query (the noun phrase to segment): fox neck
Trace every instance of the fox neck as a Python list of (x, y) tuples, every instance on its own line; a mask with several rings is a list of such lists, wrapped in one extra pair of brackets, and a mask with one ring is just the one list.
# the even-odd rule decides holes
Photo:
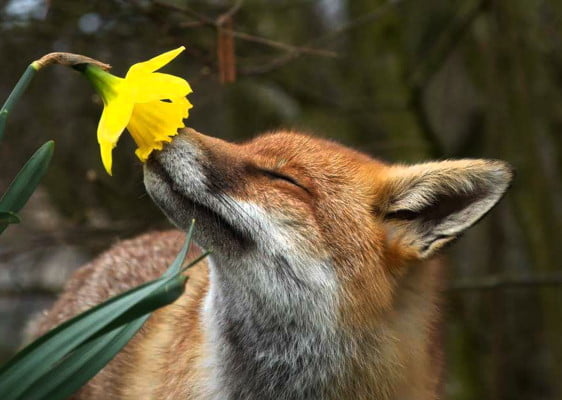
[(203, 311), (204, 328), (211, 357), (209, 365), (212, 375), (211, 399), (304, 399), (329, 398), (327, 389), (343, 367), (343, 352), (336, 326), (337, 298), (335, 276), (326, 263), (292, 259), (283, 254), (262, 257), (250, 256), (232, 262), (215, 256), (210, 262), (210, 288)]
[(395, 306), (402, 311), (377, 317), (373, 325), (352, 331), (344, 330), (338, 322), (340, 305), (337, 277), (328, 262), (304, 260), (277, 255), (269, 257), (246, 257), (233, 262), (216, 257), (210, 260), (210, 288), (203, 310), (203, 321), (209, 358), (205, 362), (210, 374), (208, 398), (213, 400), (248, 399), (337, 399), (349, 396), (359, 399), (392, 399), (417, 400), (434, 399), (435, 382), (429, 379), (429, 371), (437, 368), (429, 353), (429, 324), (434, 322), (434, 309), (432, 296), (421, 292), (434, 292), (426, 266), (421, 266), (405, 276), (395, 293)]

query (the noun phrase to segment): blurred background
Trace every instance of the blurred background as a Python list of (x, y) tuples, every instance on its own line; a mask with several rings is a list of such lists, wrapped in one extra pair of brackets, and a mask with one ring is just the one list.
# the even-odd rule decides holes
[[(553, 0), (250, 0), (233, 2), (224, 0), (0, 0), (0, 103), (8, 94), (27, 65), (47, 52), (60, 51), (82, 53), (112, 64), (114, 74), (123, 75), (131, 64), (184, 44), (189, 49), (165, 70), (188, 79), (194, 89), (189, 126), (205, 133), (230, 140), (244, 140), (270, 129), (295, 128), (331, 138), (386, 160), (407, 162), (458, 157), (487, 157), (508, 160), (517, 168), (517, 178), (509, 194), (491, 214), (448, 251), (449, 272), (444, 309), (446, 321), (446, 371), (444, 388), (447, 399), (562, 399), (562, 71), (562, 2)], [(0, 152), (0, 192), (39, 145), (51, 138), (56, 141), (55, 157), (45, 181), (22, 212), (23, 223), (9, 228), (0, 240), (0, 363), (16, 351), (27, 318), (50, 305), (71, 271), (117, 241), (151, 229), (165, 229), (170, 226), (143, 191), (141, 167), (133, 154), (133, 142), (125, 135), (115, 154), (113, 178), (102, 170), (95, 134), (102, 104), (82, 77), (64, 67), (51, 67), (38, 74), (11, 116)]]

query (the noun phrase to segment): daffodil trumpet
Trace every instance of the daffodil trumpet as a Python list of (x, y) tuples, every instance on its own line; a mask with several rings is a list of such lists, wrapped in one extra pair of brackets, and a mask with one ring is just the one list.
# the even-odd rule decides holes
[(156, 72), (179, 55), (185, 48), (181, 47), (143, 62), (132, 65), (124, 78), (118, 77), (93, 64), (85, 64), (75, 67), (86, 76), (102, 99), (104, 106), (97, 130), (97, 137), (100, 148), (102, 162), (107, 172), (111, 175), (112, 167), (112, 152), (125, 128), (128, 130), (138, 147), (135, 153), (141, 162), (145, 162), (153, 150), (161, 150), (166, 142), (170, 142), (172, 137), (184, 126), (184, 119), (188, 117), (192, 105), (185, 97), (193, 91), (187, 81), (177, 76)]

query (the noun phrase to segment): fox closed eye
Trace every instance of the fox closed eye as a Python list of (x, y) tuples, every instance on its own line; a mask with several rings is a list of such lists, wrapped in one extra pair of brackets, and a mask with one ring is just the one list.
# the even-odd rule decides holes
[(273, 180), (282, 180), (287, 182), (307, 192), (308, 193), (310, 193), (308, 189), (296, 180), (290, 176), (279, 172), (277, 171), (266, 169), (260, 169), (258, 170), (266, 176)]

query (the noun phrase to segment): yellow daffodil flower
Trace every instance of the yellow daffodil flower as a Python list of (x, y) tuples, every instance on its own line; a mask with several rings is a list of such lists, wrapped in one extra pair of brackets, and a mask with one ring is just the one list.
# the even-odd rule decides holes
[(192, 106), (185, 96), (192, 91), (187, 81), (173, 75), (155, 72), (176, 58), (185, 48), (183, 46), (146, 61), (132, 65), (124, 78), (117, 77), (92, 64), (85, 65), (80, 69), (90, 81), (103, 100), (104, 107), (97, 131), (97, 136), (103, 164), (107, 172), (111, 175), (112, 163), (112, 151), (125, 128), (129, 131), (138, 147), (135, 153), (141, 161), (145, 162), (153, 150), (161, 150), (165, 142), (170, 142), (172, 137), (184, 126), (183, 120), (188, 117), (189, 110)]

